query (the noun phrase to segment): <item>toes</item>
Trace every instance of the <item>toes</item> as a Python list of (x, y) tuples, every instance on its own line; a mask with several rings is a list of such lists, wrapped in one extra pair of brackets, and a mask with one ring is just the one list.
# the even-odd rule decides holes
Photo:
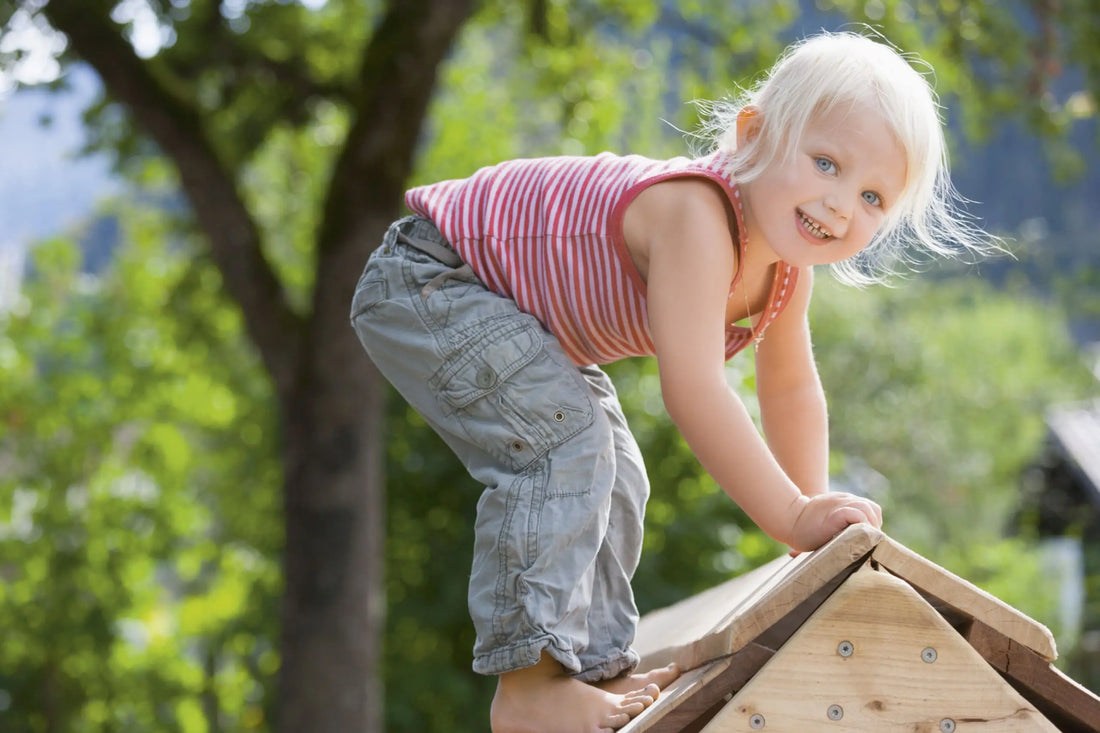
[(600, 731), (611, 731), (619, 729), (628, 724), (633, 716), (623, 713), (608, 715), (607, 717), (603, 722), (603, 727)]
[(674, 662), (659, 670), (658, 675), (659, 679), (664, 683), (670, 682), (678, 677), (681, 672), (679, 665)]
[(651, 693), (660, 691), (660, 685), (655, 682), (647, 682), (643, 679), (632, 680), (637, 686), (629, 691), (629, 694), (640, 693), (651, 694)]
[(624, 695), (627, 698), (647, 698), (656, 699), (660, 693), (660, 688), (657, 684), (651, 683), (641, 688), (629, 692)]
[(653, 684), (644, 689), (632, 692), (624, 696), (625, 701), (629, 703), (639, 702), (648, 707), (657, 697), (660, 691)]

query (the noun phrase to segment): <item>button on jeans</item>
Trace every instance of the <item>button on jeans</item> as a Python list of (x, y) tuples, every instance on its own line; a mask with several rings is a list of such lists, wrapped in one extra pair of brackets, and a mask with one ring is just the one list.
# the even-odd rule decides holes
[(356, 289), (351, 312), (352, 325), (373, 363), (455, 452), (472, 476), (485, 486), (477, 507), (474, 556), (468, 601), (476, 632), (473, 669), (492, 676), (535, 664), (544, 650), (581, 681), (600, 681), (633, 669), (639, 659), (631, 647), (638, 618), (630, 583), (640, 556), (643, 516), (649, 488), (642, 457), (624, 417), (611, 381), (597, 366), (577, 367), (568, 359), (557, 340), (536, 318), (520, 311), (512, 300), (489, 291), (461, 260), (429, 219), (408, 216), (394, 224), (369, 260)]

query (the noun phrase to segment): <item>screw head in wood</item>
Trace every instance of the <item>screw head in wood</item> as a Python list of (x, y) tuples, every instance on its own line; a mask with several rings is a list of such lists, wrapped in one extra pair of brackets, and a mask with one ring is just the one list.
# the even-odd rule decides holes
[(755, 714), (750, 717), (749, 722), (750, 727), (755, 730), (763, 729), (765, 726), (765, 719), (763, 715), (759, 714)]
[(940, 730), (944, 733), (954, 733), (956, 726), (955, 721), (949, 718), (945, 718), (940, 721)]
[(851, 656), (854, 652), (854, 645), (849, 641), (841, 641), (837, 648), (837, 653), (841, 656), (846, 658)]
[(932, 663), (936, 661), (938, 655), (935, 649), (930, 647), (928, 647), (922, 650), (921, 656), (922, 660), (927, 663)]
[(840, 705), (833, 704), (829, 706), (827, 710), (827, 715), (830, 720), (837, 721), (841, 720), (844, 714), (843, 709)]

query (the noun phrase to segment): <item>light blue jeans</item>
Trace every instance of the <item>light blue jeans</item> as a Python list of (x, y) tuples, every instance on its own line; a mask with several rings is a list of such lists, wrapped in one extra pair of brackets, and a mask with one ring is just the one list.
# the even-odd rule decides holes
[(597, 366), (577, 367), (568, 359), (557, 340), (535, 317), (520, 311), (512, 300), (489, 291), (461, 260), (429, 219), (408, 216), (394, 224), (369, 260), (354, 294), (350, 320), (374, 364), (455, 452), (472, 476), (486, 487), (478, 502), (469, 607), (476, 631), (473, 669), (493, 676), (536, 664), (543, 649), (581, 681), (600, 681), (633, 669), (639, 660), (632, 645), (638, 618), (630, 583), (640, 556), (644, 508), (650, 491), (642, 456), (625, 420), (612, 383)]

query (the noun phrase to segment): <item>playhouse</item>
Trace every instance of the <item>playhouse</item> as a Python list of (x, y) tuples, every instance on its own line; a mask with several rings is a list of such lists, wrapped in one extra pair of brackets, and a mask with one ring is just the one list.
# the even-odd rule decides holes
[(623, 729), (621, 733), (691, 733), (859, 731), (923, 733), (1100, 732), (1100, 698), (1053, 667), (1057, 652), (1048, 628), (866, 525), (854, 525), (819, 550), (793, 558), (783, 557), (715, 588), (643, 617), (635, 644), (642, 656), (642, 670), (677, 661), (686, 672), (647, 710)]

